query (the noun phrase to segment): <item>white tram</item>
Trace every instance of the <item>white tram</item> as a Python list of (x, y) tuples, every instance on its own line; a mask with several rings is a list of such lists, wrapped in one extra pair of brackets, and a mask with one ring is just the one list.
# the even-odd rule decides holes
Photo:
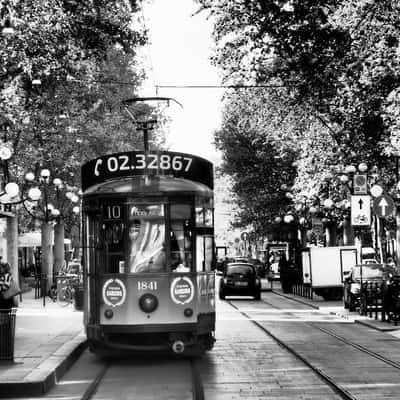
[(84, 319), (89, 346), (94, 351), (121, 350), (136, 351), (171, 352), (183, 354), (202, 353), (213, 348), (215, 325), (215, 298), (213, 206), (213, 166), (207, 160), (187, 154), (171, 152), (144, 152), (136, 151), (103, 156), (88, 162), (82, 168), (83, 208), (83, 246), (85, 278)]

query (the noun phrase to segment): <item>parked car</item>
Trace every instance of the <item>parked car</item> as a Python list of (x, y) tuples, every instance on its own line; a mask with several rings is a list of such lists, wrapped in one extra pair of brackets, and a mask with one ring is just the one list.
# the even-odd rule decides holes
[(256, 269), (253, 264), (242, 262), (233, 262), (227, 264), (222, 277), (221, 278), (219, 288), (219, 298), (223, 300), (228, 296), (252, 296), (257, 300), (261, 300), (261, 283), (256, 271)]
[(344, 307), (354, 312), (360, 305), (360, 300), (361, 282), (373, 282), (380, 283), (388, 279), (392, 272), (390, 267), (385, 264), (371, 263), (366, 264), (358, 264), (351, 269), (344, 281)]
[(74, 259), (69, 262), (68, 263), (60, 272), (60, 275), (62, 275), (69, 279), (73, 280), (82, 281), (83, 277), (83, 269), (81, 263), (77, 260)]

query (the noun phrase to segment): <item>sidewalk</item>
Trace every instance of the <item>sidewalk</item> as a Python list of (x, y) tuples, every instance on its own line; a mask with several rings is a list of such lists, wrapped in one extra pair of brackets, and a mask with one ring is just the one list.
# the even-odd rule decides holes
[(46, 298), (46, 305), (43, 307), (43, 299), (34, 299), (34, 290), (22, 294), (22, 299), (17, 310), (14, 352), (14, 361), (0, 361), (0, 398), (23, 396), (35, 396), (45, 393), (65, 372), (86, 347), (86, 338), (83, 331), (83, 311), (76, 311), (73, 304), (63, 307)]

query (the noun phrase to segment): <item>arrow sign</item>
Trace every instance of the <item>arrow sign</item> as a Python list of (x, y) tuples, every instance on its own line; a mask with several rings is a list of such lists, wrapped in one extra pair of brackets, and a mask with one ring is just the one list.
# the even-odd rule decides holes
[(371, 226), (371, 197), (368, 195), (352, 195), (351, 198), (351, 224), (354, 226)]
[(373, 207), (374, 212), (378, 217), (382, 217), (383, 218), (392, 215), (395, 208), (395, 204), (393, 200), (389, 195), (385, 194), (383, 195), (378, 197), (374, 200)]
[(382, 215), (386, 215), (386, 209), (388, 206), (389, 205), (385, 198), (383, 198), (379, 201), (378, 205), (378, 209), (379, 208), (381, 209), (381, 213)]

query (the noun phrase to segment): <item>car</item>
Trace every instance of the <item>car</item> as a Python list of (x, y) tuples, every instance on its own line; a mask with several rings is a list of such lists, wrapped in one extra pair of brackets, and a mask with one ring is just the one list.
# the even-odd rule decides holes
[(360, 306), (360, 300), (361, 282), (373, 282), (380, 283), (389, 278), (389, 275), (393, 272), (385, 264), (381, 264), (374, 262), (376, 263), (360, 264), (353, 267), (344, 279), (343, 299), (345, 308), (354, 311)]
[(251, 264), (255, 267), (257, 275), (262, 278), (266, 277), (265, 276), (266, 270), (265, 264), (260, 261), (259, 259), (246, 257), (242, 256), (237, 256), (230, 262), (242, 262)]
[(223, 300), (228, 296), (252, 296), (257, 300), (261, 300), (261, 283), (254, 265), (246, 262), (233, 262), (226, 264), (223, 274), (220, 280), (219, 291), (219, 298)]
[(379, 264), (379, 263), (376, 258), (366, 258), (362, 259), (362, 264)]
[(81, 281), (83, 277), (83, 271), (82, 264), (77, 260), (72, 260), (66, 265), (68, 266), (64, 267), (60, 274), (61, 275), (72, 280), (77, 280)]

